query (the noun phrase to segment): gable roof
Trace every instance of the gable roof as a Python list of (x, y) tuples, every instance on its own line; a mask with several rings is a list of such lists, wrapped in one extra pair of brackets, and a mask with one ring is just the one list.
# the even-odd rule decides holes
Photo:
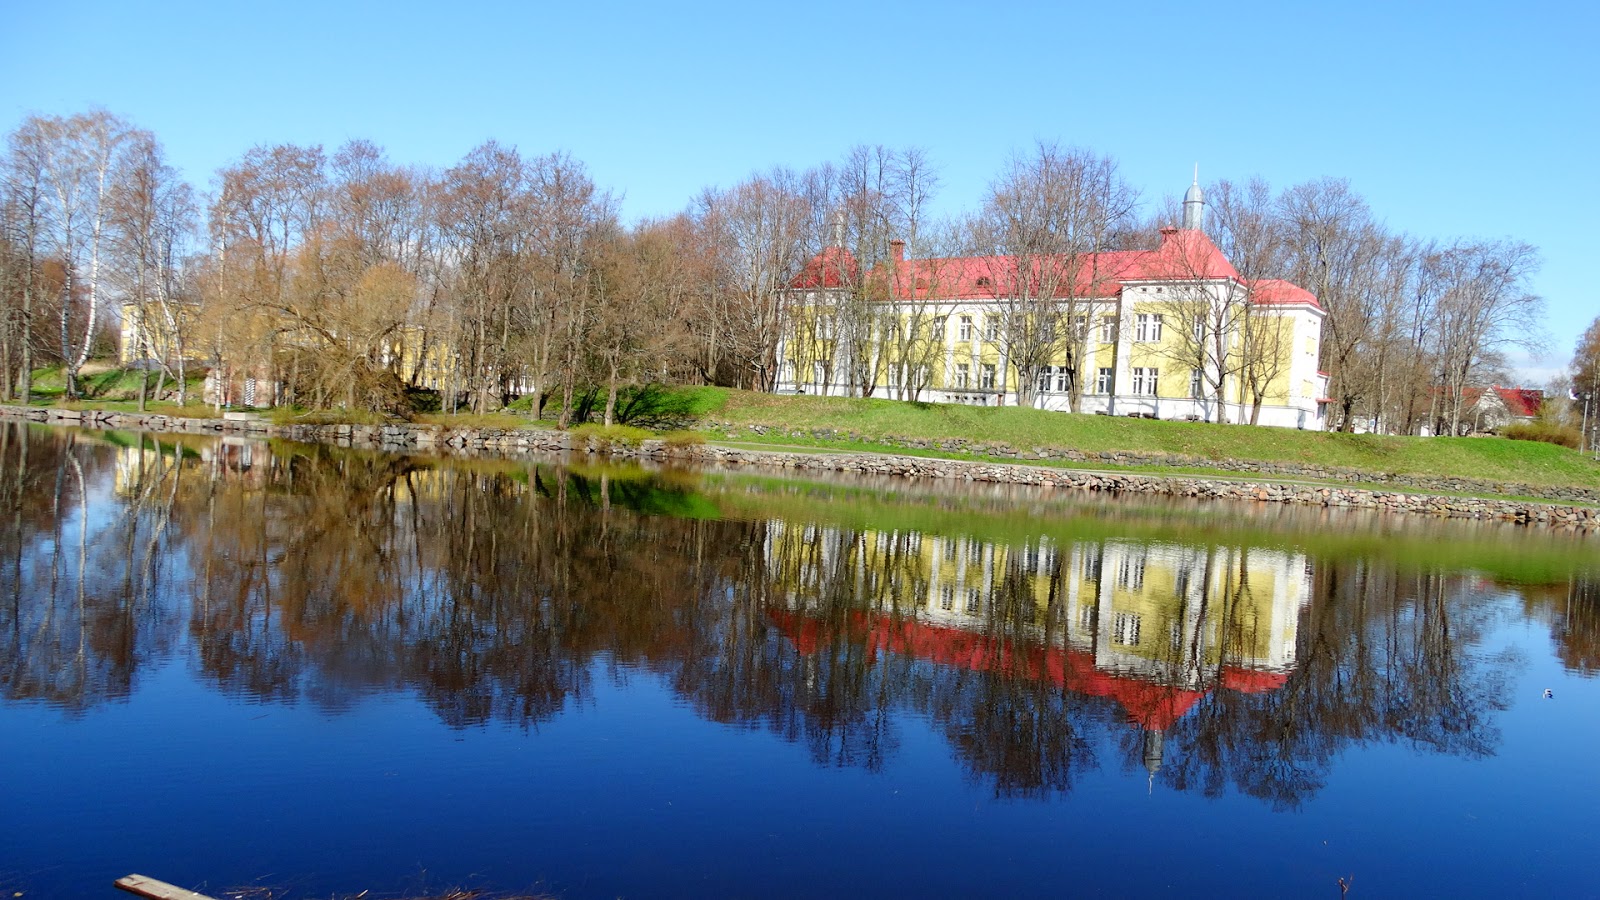
[(1536, 417), (1544, 398), (1543, 390), (1519, 388), (1504, 388), (1495, 385), (1492, 390), (1498, 395), (1512, 416), (1528, 418)]

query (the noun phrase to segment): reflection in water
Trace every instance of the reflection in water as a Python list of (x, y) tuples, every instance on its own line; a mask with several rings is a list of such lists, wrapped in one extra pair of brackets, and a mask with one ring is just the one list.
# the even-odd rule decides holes
[[(1102, 540), (1059, 547), (1046, 538), (1016, 547), (915, 533), (871, 533), (775, 523), (769, 558), (771, 575), (786, 588), (787, 609), (771, 615), (805, 655), (818, 654), (819, 644), (842, 638), (864, 644), (869, 662), (890, 653), (993, 676), (1002, 682), (1029, 682), (1115, 703), (1140, 734), (1143, 763), (1153, 777), (1165, 758), (1164, 734), (1216, 687), (1255, 694), (1283, 687), (1293, 667), (1300, 611), (1309, 600), (1310, 568), (1304, 555), (1234, 547), (1187, 547)], [(1007, 771), (998, 771), (1000, 784), (1025, 789), (1067, 786), (1030, 776), (1014, 786)], [(1029, 765), (1027, 771), (1069, 773), (1066, 759)], [(831, 609), (846, 609), (843, 629), (829, 628)], [(1017, 754), (1002, 753), (999, 760), (1013, 762)]]
[[(29, 429), (0, 428), (0, 507), (9, 510), (0, 540), (4, 586), (0, 625), (0, 697), (81, 709), (129, 696), (153, 661), (186, 658), (219, 690), (260, 701), (313, 703), (332, 712), (388, 691), (418, 694), (451, 726), (535, 725), (588, 696), (606, 664), (655, 672), (706, 719), (768, 729), (808, 747), (818, 763), (878, 769), (894, 765), (905, 715), (935, 722), (973, 777), (1006, 797), (1069, 791), (1081, 775), (1103, 765), (1145, 772), (1151, 788), (1242, 793), (1288, 807), (1318, 791), (1337, 752), (1355, 743), (1393, 741), (1465, 757), (1494, 753), (1506, 662), (1483, 647), (1492, 594), (1476, 576), (1439, 565), (1402, 566), (1288, 546), (1258, 546), (1199, 537), (1187, 542), (1128, 539), (1111, 523), (1076, 522), (1058, 538), (1047, 520), (1027, 538), (991, 538), (974, 531), (843, 525), (800, 516), (727, 515), (753, 502), (736, 480), (713, 487), (690, 475), (387, 456), (334, 448)], [(1594, 671), (1595, 583), (1578, 574), (1549, 596), (1526, 588), (1523, 600), (1545, 611), (1570, 666)]]

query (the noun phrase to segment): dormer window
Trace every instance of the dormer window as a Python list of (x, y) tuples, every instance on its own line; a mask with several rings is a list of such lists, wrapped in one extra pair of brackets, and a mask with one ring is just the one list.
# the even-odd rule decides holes
[(986, 276), (981, 276), (976, 279), (976, 285), (981, 288), (990, 288), (992, 285), (992, 280)]

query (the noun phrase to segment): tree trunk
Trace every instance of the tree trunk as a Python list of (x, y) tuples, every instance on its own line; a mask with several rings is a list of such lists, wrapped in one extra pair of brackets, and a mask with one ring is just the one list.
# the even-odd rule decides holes
[(615, 415), (618, 392), (618, 365), (614, 357), (609, 364), (608, 393), (604, 415), (604, 426), (610, 428), (615, 422)]

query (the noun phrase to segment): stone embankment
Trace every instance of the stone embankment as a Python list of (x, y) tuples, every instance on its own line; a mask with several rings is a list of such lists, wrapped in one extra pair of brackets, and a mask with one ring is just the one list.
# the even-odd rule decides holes
[(959, 438), (933, 439), (893, 438), (870, 438), (850, 431), (833, 429), (801, 430), (713, 423), (709, 426), (735, 440), (741, 432), (760, 437), (792, 438), (799, 440), (838, 440), (882, 445), (888, 452), (899, 449), (965, 454), (1025, 462), (1057, 461), (1112, 467), (1202, 468), (1253, 476), (1278, 476), (1288, 480), (1390, 485), (1430, 492), (1497, 494), (1550, 500), (1600, 504), (1600, 490), (1571, 486), (1553, 487), (1474, 479), (1437, 477), (1403, 473), (1389, 473), (1296, 463), (1204, 458), (1184, 455), (1125, 451), (1089, 452), (1066, 448), (1031, 448), (1023, 451), (1001, 442), (982, 442)]
[[(436, 425), (273, 424), (254, 416), (234, 413), (215, 419), (102, 411), (0, 406), (0, 418), (24, 419), (58, 425), (272, 438), (395, 451), (430, 450), (464, 455), (570, 451), (621, 458), (669, 459), (700, 463), (1030, 485), (1051, 488), (1174, 497), (1254, 501), (1371, 509), (1477, 519), (1495, 519), (1588, 531), (1600, 529), (1600, 508), (1562, 503), (1375, 490), (1327, 484), (1299, 484), (1298, 480), (1375, 482), (1389, 480), (1426, 490), (1529, 496), (1553, 494), (1552, 500), (1595, 501), (1595, 492), (1577, 488), (1556, 490), (1453, 479), (1434, 479), (1281, 465), (1257, 465), (1236, 461), (1207, 461), (1133, 453), (1087, 454), (1069, 450), (1037, 450), (1022, 454), (1005, 447), (964, 441), (922, 442), (921, 449), (1015, 458), (1016, 463), (934, 459), (881, 453), (810, 453), (755, 450), (648, 440), (634, 447), (595, 440), (577, 441), (567, 432), (524, 429), (453, 428)], [(1027, 465), (1028, 461), (1047, 459), (1106, 465), (1202, 466), (1245, 473), (1291, 476), (1285, 480), (1109, 472)], [(805, 436), (847, 438), (847, 432)], [(739, 432), (724, 425), (723, 434), (735, 439)]]

